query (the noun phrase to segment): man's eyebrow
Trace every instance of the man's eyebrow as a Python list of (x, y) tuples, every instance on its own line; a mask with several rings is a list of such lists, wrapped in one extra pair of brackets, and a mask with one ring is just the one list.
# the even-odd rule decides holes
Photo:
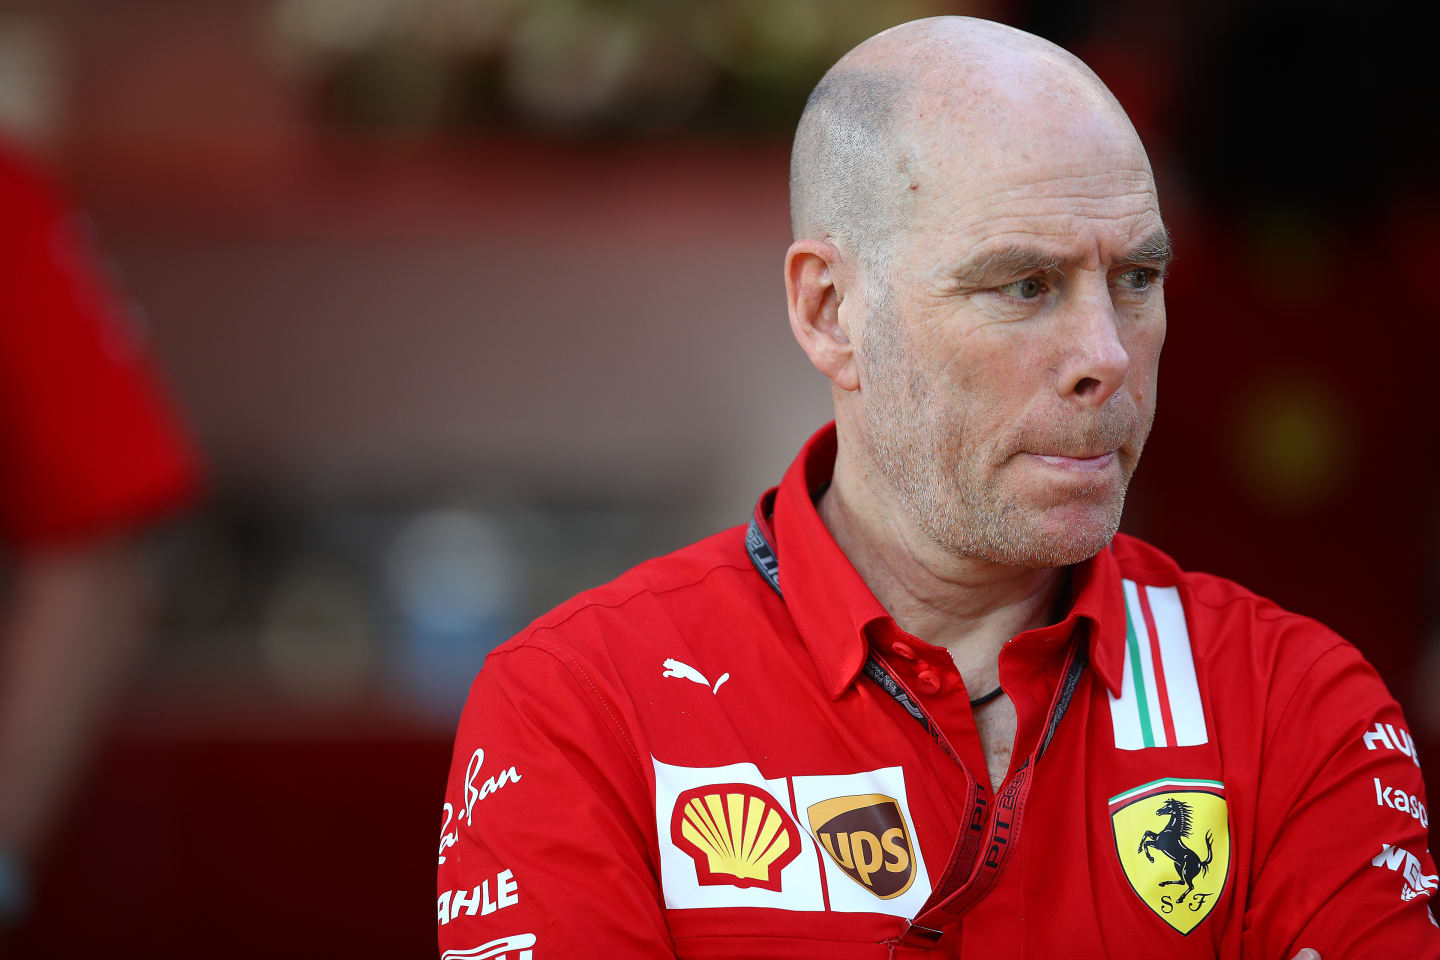
[[(983, 255), (978, 255), (961, 264), (950, 272), (951, 279), (963, 286), (981, 287), (1031, 274), (1061, 269), (1065, 262), (1064, 258), (1036, 248), (1018, 245), (1008, 245)], [(1173, 256), (1169, 230), (1162, 226), (1128, 251), (1122, 263), (1156, 264), (1164, 275)]]
[(1162, 275), (1167, 272), (1170, 263), (1173, 259), (1173, 251), (1168, 229), (1161, 227), (1130, 250), (1125, 259), (1126, 263), (1151, 264), (1158, 265)]
[(959, 284), (966, 286), (982, 286), (1023, 276), (1027, 274), (1058, 269), (1062, 262), (1062, 258), (1031, 247), (1012, 245), (997, 249), (988, 254), (975, 257), (959, 265), (950, 272), (950, 277)]

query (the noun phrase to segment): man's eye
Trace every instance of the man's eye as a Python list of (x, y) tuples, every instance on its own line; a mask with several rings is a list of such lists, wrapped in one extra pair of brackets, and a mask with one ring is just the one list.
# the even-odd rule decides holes
[(1029, 277), (997, 287), (1000, 292), (1020, 300), (1030, 300), (1038, 297), (1044, 288), (1043, 281), (1036, 277)]
[(1144, 290), (1149, 288), (1157, 277), (1157, 271), (1147, 268), (1137, 268), (1120, 275), (1120, 282), (1126, 287), (1133, 290)]

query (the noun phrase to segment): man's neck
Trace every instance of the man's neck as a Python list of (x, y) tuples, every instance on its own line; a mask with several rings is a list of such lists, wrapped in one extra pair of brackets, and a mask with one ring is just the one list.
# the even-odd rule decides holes
[(953, 555), (914, 528), (899, 505), (887, 505), (878, 493), (867, 490), (862, 473), (854, 469), (841, 450), (831, 485), (817, 502), (818, 511), (834, 539), (884, 608), (904, 631), (950, 652), (972, 698), (998, 686), (998, 657), (1001, 647), (1017, 633), (1050, 623), (1057, 595), (1065, 580), (1065, 569), (1027, 569)]

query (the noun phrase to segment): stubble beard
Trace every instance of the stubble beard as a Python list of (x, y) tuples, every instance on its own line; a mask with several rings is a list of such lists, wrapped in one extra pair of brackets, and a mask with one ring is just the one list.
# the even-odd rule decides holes
[(1094, 501), (1102, 486), (1080, 488), (1065, 502), (1090, 501), (1098, 514), (1090, 522), (1065, 525), (1058, 530), (1044, 523), (1046, 506), (1025, 502), (984, 471), (993, 451), (973, 448), (964, 436), (955, 437), (956, 424), (941, 421), (941, 406), (930, 402), (930, 386), (907, 356), (895, 333), (893, 317), (880, 322), (891, 329), (870, 342), (864, 359), (870, 395), (864, 406), (870, 456), (913, 525), (930, 540), (953, 556), (1030, 569), (1066, 566), (1090, 558), (1106, 546), (1118, 530), (1130, 473), (1123, 472), (1116, 491), (1103, 502)]

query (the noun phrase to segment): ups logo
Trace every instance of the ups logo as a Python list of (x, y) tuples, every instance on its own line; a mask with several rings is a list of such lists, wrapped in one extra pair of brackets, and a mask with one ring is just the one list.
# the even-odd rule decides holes
[(878, 793), (829, 799), (809, 806), (807, 812), (810, 829), (834, 862), (851, 878), (883, 901), (898, 897), (910, 888), (916, 873), (913, 843), (899, 803), (893, 798)]

